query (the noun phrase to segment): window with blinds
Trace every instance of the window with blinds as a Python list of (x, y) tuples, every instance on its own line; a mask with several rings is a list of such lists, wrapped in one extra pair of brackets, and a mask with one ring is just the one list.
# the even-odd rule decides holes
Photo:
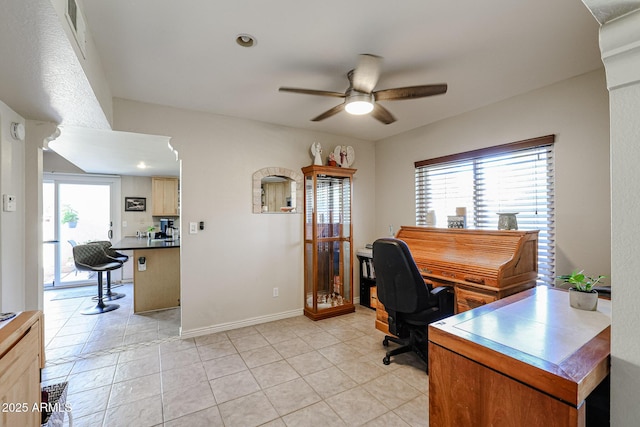
[(447, 216), (455, 215), (456, 208), (465, 206), (467, 214), (467, 228), (486, 229), (497, 229), (499, 213), (517, 213), (518, 229), (523, 230), (539, 230), (538, 266), (539, 272), (539, 284), (553, 285), (555, 281), (554, 168), (554, 135), (542, 137), (460, 154), (422, 161), (415, 163), (416, 213), (416, 225), (426, 225), (427, 211), (434, 210), (437, 227), (447, 228)]

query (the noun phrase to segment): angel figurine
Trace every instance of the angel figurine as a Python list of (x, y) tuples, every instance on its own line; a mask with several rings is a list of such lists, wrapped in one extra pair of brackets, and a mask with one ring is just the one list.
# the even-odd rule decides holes
[(320, 144), (321, 143), (315, 142), (311, 145), (311, 152), (314, 157), (314, 165), (323, 165), (322, 156), (321, 158), (322, 152), (322, 148)]
[(334, 150), (334, 156), (337, 163), (340, 167), (344, 167), (348, 168), (352, 165), (355, 159), (355, 154), (354, 150), (352, 146), (336, 146)]

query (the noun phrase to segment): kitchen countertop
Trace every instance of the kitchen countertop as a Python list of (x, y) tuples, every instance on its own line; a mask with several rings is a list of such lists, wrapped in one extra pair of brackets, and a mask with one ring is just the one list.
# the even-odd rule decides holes
[(180, 248), (180, 239), (175, 240), (153, 239), (133, 237), (124, 237), (122, 240), (112, 245), (111, 249), (118, 250), (136, 250), (153, 249), (176, 248)]

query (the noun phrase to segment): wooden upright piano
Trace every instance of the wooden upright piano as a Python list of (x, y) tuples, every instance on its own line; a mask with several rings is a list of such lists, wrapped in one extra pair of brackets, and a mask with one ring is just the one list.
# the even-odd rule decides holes
[[(538, 273), (538, 231), (449, 229), (411, 226), (402, 226), (395, 237), (406, 242), (423, 277), (434, 287), (449, 286), (454, 288), (455, 296), (455, 312), (460, 313), (522, 291), (535, 286)], [(381, 302), (377, 301), (376, 328), (388, 333), (386, 313)]]

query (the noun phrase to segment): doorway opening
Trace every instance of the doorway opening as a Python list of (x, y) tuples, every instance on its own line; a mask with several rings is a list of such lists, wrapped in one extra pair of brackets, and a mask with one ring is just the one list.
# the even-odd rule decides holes
[(43, 280), (45, 290), (54, 288), (95, 284), (96, 278), (94, 272), (76, 271), (73, 259), (73, 246), (97, 240), (112, 240), (113, 236), (113, 225), (118, 215), (116, 204), (119, 199), (120, 177), (45, 174), (43, 178)]

